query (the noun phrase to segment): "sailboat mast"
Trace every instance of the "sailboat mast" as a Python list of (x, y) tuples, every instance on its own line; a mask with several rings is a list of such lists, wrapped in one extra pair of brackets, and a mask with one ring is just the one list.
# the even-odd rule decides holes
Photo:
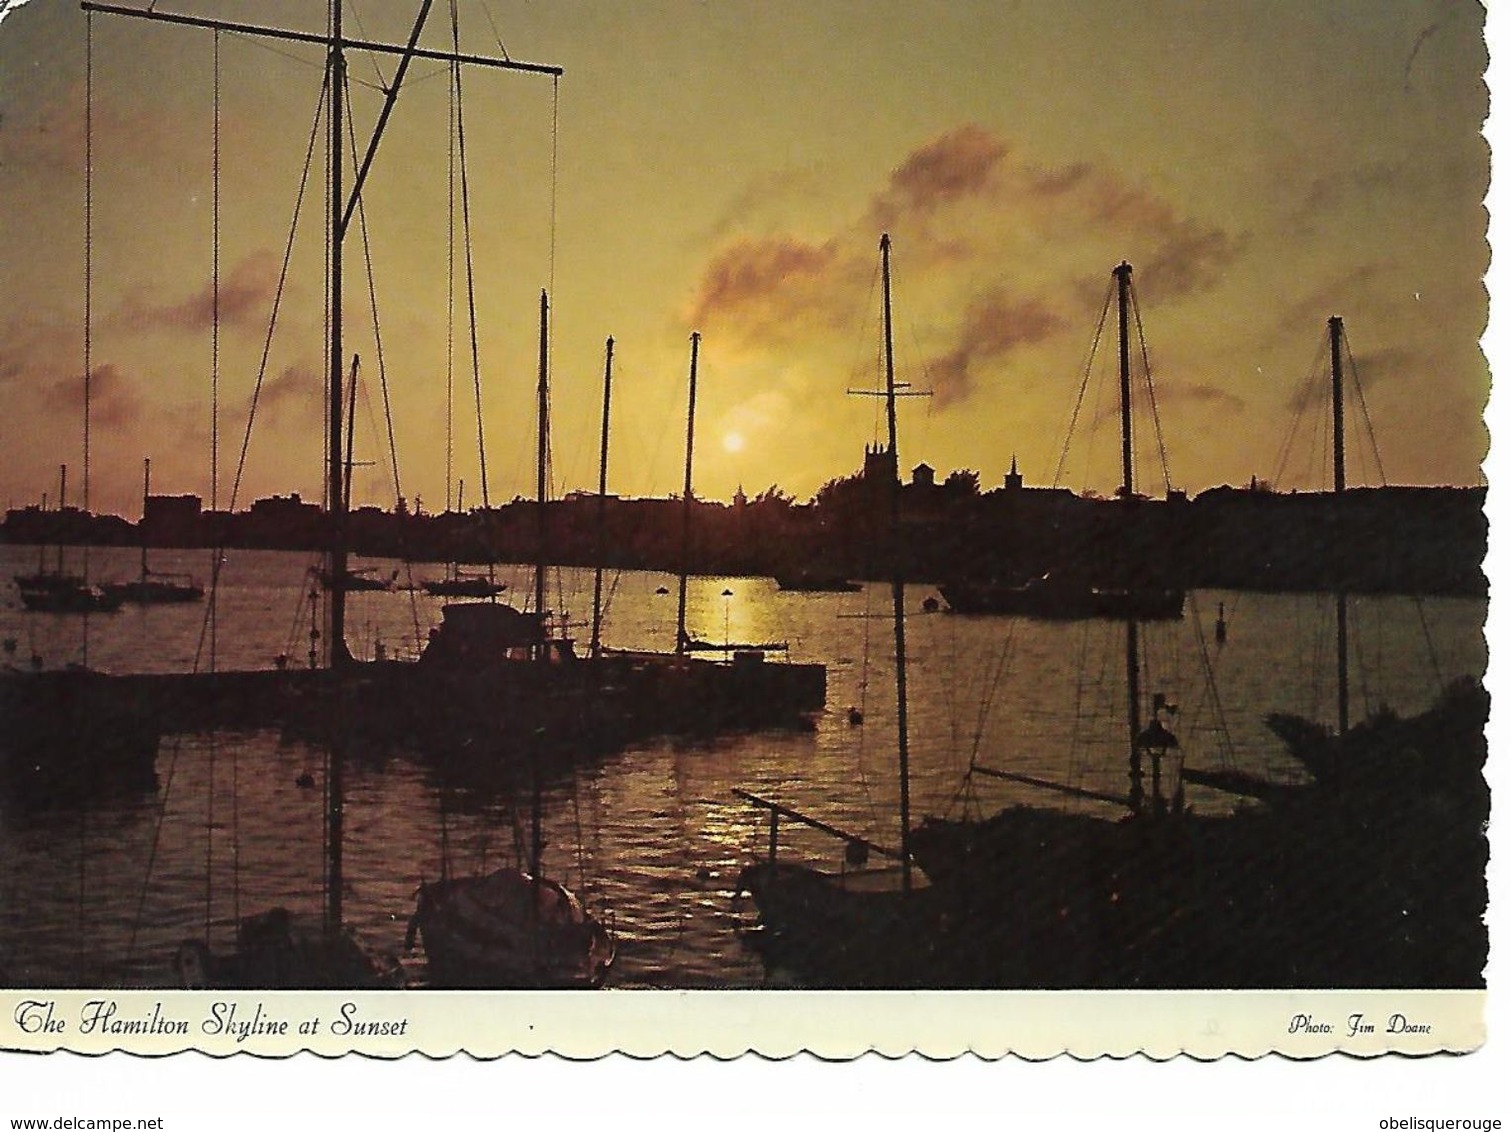
[(611, 335), (606, 339), (598, 496), (593, 609), (590, 649), (590, 656), (599, 656), (601, 651), (602, 596), (606, 531), (607, 467), (609, 440), (611, 385), (614, 341)]
[(691, 353), (688, 408), (686, 434), (684, 486), (682, 505), (681, 543), (679, 569), (678, 611), (676, 653), (682, 656), (687, 650), (686, 613), (690, 547), (690, 527), (692, 498), (693, 452), (698, 358), (700, 334), (694, 331), (691, 337)]
[[(330, 7), (330, 48), (328, 62), (328, 142), (330, 219), (329, 294), (328, 508), (330, 519), (329, 577), (334, 581), (328, 603), (326, 651), (332, 668), (340, 669), (345, 655), (345, 580), (347, 571), (344, 472), (342, 456), (342, 256), (344, 231), (342, 173), (343, 98), (345, 71), (341, 0), (332, 0)], [(326, 933), (339, 933), (343, 921), (344, 763), (341, 730), (341, 686), (335, 687), (337, 718), (332, 721), (332, 740), (327, 773), (327, 884)]]
[[(544, 631), (546, 558), (547, 554), (547, 514), (549, 430), (548, 344), (548, 295), (543, 289), (540, 295), (537, 400), (537, 480), (536, 487), (537, 539), (534, 578), (534, 594), (535, 610)], [(545, 656), (546, 643), (543, 639), (541, 646), (542, 656)]]
[[(341, 0), (332, 0), (330, 11), (330, 49), (328, 63), (328, 118), (327, 125), (330, 226), (329, 272), (328, 421), (328, 508), (330, 524), (329, 576), (334, 580), (344, 579), (346, 571), (344, 467), (342, 458), (343, 396), (343, 362), (342, 311), (344, 208), (342, 167), (344, 160), (343, 147), (345, 67)], [(345, 626), (345, 587), (333, 586), (328, 606), (327, 653), (334, 667), (344, 654)]]
[(144, 459), (144, 485), (143, 492), (142, 525), (140, 532), (140, 580), (145, 584), (148, 574), (147, 538), (145, 527), (145, 522), (148, 498), (150, 493), (150, 456)]
[[(1330, 349), (1333, 428), (1333, 449), (1334, 493), (1341, 499), (1345, 491), (1344, 426), (1342, 364), (1342, 343), (1343, 321), (1340, 316), (1331, 316), (1328, 321)], [(1341, 588), (1336, 595), (1338, 735), (1343, 735), (1349, 728), (1348, 644), (1347, 596)]]
[[(1119, 334), (1119, 367), (1121, 415), (1122, 473), (1121, 496), (1125, 506), (1131, 506), (1134, 499), (1132, 453), (1131, 388), (1129, 315), (1132, 268), (1125, 260), (1114, 269), (1118, 292)], [(1130, 616), (1125, 624), (1125, 655), (1128, 708), (1130, 808), (1135, 814), (1142, 812), (1144, 797), (1142, 760), (1139, 745), (1141, 699), (1139, 663), (1139, 630), (1137, 620)]]
[(63, 574), (64, 566), (64, 530), (63, 513), (66, 509), (67, 465), (63, 463), (60, 467), (60, 484), (58, 498), (59, 519), (56, 550), (56, 569), (59, 574)]
[(904, 582), (901, 555), (900, 522), (901, 498), (900, 469), (897, 438), (896, 387), (893, 339), (889, 235), (884, 233), (881, 239), (883, 310), (889, 462), (891, 466), (890, 552), (892, 572), (891, 584), (893, 609), (897, 703), (900, 843), (903, 891), (911, 891), (912, 879), (910, 840), (910, 783), (907, 712), (906, 645), (904, 614)]

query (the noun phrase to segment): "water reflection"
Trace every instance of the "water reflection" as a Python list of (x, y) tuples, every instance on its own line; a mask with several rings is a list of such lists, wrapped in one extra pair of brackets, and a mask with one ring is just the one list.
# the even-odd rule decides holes
[[(766, 853), (766, 817), (731, 795), (736, 786), (776, 799), (888, 846), (898, 843), (895, 726), (887, 588), (873, 585), (856, 594), (780, 593), (769, 579), (693, 578), (689, 586), (689, 628), (707, 641), (738, 641), (787, 640), (794, 658), (828, 664), (829, 709), (809, 732), (765, 732), (698, 741), (650, 741), (616, 752), (530, 762), (516, 758), (459, 759), (394, 743), (358, 743), (346, 768), (346, 916), (374, 944), (399, 953), (418, 885), (450, 870), (481, 871), (527, 858), (531, 791), (540, 783), (544, 873), (570, 886), (613, 926), (621, 947), (609, 981), (620, 986), (761, 986), (780, 981), (739, 938), (733, 890), (741, 867)], [(0, 803), (0, 949), (12, 984), (166, 985), (178, 941), (202, 936), (224, 945), (239, 917), (274, 905), (319, 912), (324, 881), (324, 753), (315, 745), (265, 730), (163, 737), (146, 778), (125, 788), (99, 779), (82, 792), (26, 788), (24, 776), (7, 773)], [(1104, 807), (1047, 797), (1018, 784), (965, 782), (972, 759), (1114, 792), (1125, 787), (1120, 626), (922, 614), (928, 587), (908, 587), (914, 815), (994, 811), (1008, 804)], [(1271, 710), (1325, 718), (1335, 692), (1328, 654), (1332, 599), (1290, 595), (1194, 593), (1186, 620), (1152, 631), (1144, 662), (1151, 687), (1175, 699), (1187, 761), (1223, 762), (1275, 778), (1296, 772), (1262, 722)], [(1483, 602), (1449, 599), (1357, 598), (1360, 712), (1387, 703), (1405, 715), (1428, 706), (1442, 677), (1484, 671)], [(219, 664), (267, 666), (303, 630), (294, 617), (306, 563), (301, 555), (232, 552), (220, 603)], [(87, 626), (89, 663), (118, 671), (180, 671), (197, 648), (201, 609), (144, 607)], [(604, 636), (615, 647), (671, 649), (676, 602), (655, 594), (665, 575), (628, 573), (618, 578)], [(370, 593), (353, 597), (353, 639), (400, 652), (438, 620), (441, 602), (423, 595)], [(81, 657), (85, 628), (78, 620), (1, 610), (0, 632), (56, 667)], [(815, 830), (782, 825), (782, 854), (837, 867), (843, 846)], [(567, 570), (553, 581), (551, 605), (585, 622), (592, 572)], [(1220, 651), (1195, 631), (1222, 601), (1230, 635)], [(162, 569), (191, 569), (203, 556), (163, 554)], [(1228, 806), (1226, 796), (1192, 791), (1198, 808)], [(28, 555), (24, 548), (0, 548), (0, 571)], [(500, 573), (518, 593), (527, 571)], [(865, 722), (852, 727), (844, 709), (861, 708)]]

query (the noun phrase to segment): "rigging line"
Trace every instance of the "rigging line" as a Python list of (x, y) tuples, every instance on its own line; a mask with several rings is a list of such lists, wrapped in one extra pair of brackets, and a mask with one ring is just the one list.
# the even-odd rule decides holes
[[(373, 51), (364, 52), (369, 59), (377, 76), (378, 89), (387, 94), (389, 89), (389, 81), (384, 75), (377, 62), (378, 53)], [(356, 3), (350, 3), (346, 6), (351, 12), (363, 39), (370, 39), (357, 7)]]
[[(386, 413), (390, 468), (395, 500), (402, 497), (394, 432), (389, 400), (389, 390), (380, 321), (370, 237), (365, 215), (365, 201), (360, 195), (356, 201), (358, 224), (364, 256), (369, 303), (372, 316), (376, 362)], [(353, 168), (355, 168), (357, 151), (354, 119), (350, 107), (350, 101), (346, 100), (348, 134), (352, 143)], [(366, 398), (370, 418), (372, 414), (370, 398)]]
[(131, 930), (128, 938), (125, 963), (129, 964), (133, 958), (145, 907), (149, 884), (154, 870), (176, 774), (177, 765), (183, 742), (182, 735), (173, 735), (171, 743), (171, 749), (167, 762), (167, 769), (162, 786), (141, 887), (138, 891), (135, 912), (131, 920)]
[[(212, 35), (212, 290), (211, 345), (210, 495), (212, 512), (218, 510), (219, 461), (220, 265), (221, 222), (220, 217), (221, 193), (221, 75), (220, 32), (217, 28)], [(212, 588), (206, 610), (209, 621), (210, 643), (210, 670), (215, 671), (217, 664), (218, 626), (218, 588)]]
[[(93, 283), (93, 103), (93, 12), (86, 21), (85, 49), (86, 55), (83, 279), (83, 478), (82, 503), (84, 514), (90, 512), (91, 461), (92, 323)], [(88, 667), (91, 619), (86, 609), (81, 626), (81, 664)], [(82, 554), (83, 573), (87, 582), (89, 574), (90, 548), (86, 541)], [(60, 571), (62, 554), (60, 537), (59, 549)], [(63, 504), (60, 494), (60, 512)]]
[(1204, 625), (1197, 612), (1198, 607), (1193, 600), (1193, 614), (1197, 616), (1197, 633), (1203, 659), (1203, 666), (1220, 732), (1219, 744), (1235, 766), (1237, 759), (1236, 749), (1233, 744), (1232, 733), (1226, 717), (1226, 710), (1223, 706), (1216, 672), (1217, 664), (1213, 659), (1205, 636)]
[[(211, 476), (210, 493), (213, 512), (218, 508), (219, 337), (220, 299), (220, 167), (221, 109), (220, 30), (212, 31), (212, 212), (211, 361)], [(213, 915), (216, 743), (215, 732), (210, 733), (207, 766), (205, 866), (204, 889), (204, 935), (208, 942)], [(209, 665), (212, 672), (217, 668), (218, 624), (218, 588), (212, 590), (206, 612), (209, 625)]]
[(252, 429), (264, 383), (274, 335), (290, 268), (291, 258), (314, 152), (325, 110), (327, 76), (320, 92), (310, 134), (302, 175), (295, 202), (278, 281), (274, 295), (268, 330), (264, 342), (233, 483), (228, 509), (234, 510), (238, 499), (247, 460)]
[[(326, 61), (317, 62), (276, 47), (262, 39), (230, 29), (228, 34), (238, 35), (243, 42), (308, 68), (325, 72), (329, 70)], [(351, 79), (356, 83), (366, 89), (382, 94), (387, 94), (386, 89), (361, 79)]]
[[(557, 258), (558, 214), (559, 145), (560, 75), (553, 75), (551, 139), (552, 146), (551, 161), (549, 239), (548, 289), (554, 300), (556, 293), (554, 284)], [(554, 338), (554, 319), (551, 324)], [(498, 48), (503, 51), (501, 41)]]
[[(238, 500), (249, 453), (249, 446), (291, 263), (292, 253), (320, 125), (324, 117), (325, 95), (329, 78), (327, 73), (318, 97), (303, 169), (270, 316), (239, 453), (228, 509), (234, 511)], [(192, 670), (199, 671), (210, 629), (211, 613), (216, 604), (213, 595), (218, 592), (220, 577), (225, 561), (223, 546), (217, 546), (211, 572), (211, 600), (207, 605), (196, 648)], [(292, 655), (292, 631), (287, 655)]]
[[(452, 511), (452, 494), (454, 479), (455, 298), (456, 284), (455, 258), (456, 170), (456, 100), (454, 83), (457, 64), (450, 67), (452, 81), (448, 82), (448, 187), (446, 337), (446, 458), (445, 462), (446, 512)], [(458, 489), (457, 510), (461, 511), (460, 490)]]
[(1093, 334), (1083, 370), (1082, 379), (1060, 454), (1051, 483), (1051, 487), (1059, 487), (1068, 457), (1072, 440), (1090, 381), (1092, 368), (1105, 327), (1113, 296), (1115, 283), (1109, 282), (1104, 298), (1102, 311)]
[(1172, 486), (1169, 470), (1168, 455), (1152, 377), (1152, 371), (1136, 288), (1130, 276), (1130, 301), (1133, 311), (1143, 365), (1145, 385), (1147, 391), (1166, 493), (1168, 495)]
[(971, 766), (974, 767), (991, 713), (991, 705), (1007, 673), (1008, 663), (1017, 628), (1018, 621), (1011, 621), (1006, 634), (994, 669), (978, 710), (977, 724), (971, 750)]
[(1282, 445), (1271, 482), (1277, 486), (1281, 483), (1301, 422), (1309, 407), (1310, 391), (1318, 382), (1324, 354), (1327, 349), (1327, 338), (1325, 333), (1319, 342), (1309, 367), (1296, 382), (1290, 392), (1290, 402), (1294, 407), (1290, 427)]
[[(485, 515), (491, 507), (485, 446), (478, 339), (475, 282), (470, 231), (470, 203), (465, 142), (464, 112), (460, 66), (454, 72), (453, 81), (457, 102), (456, 130), (462, 221), (462, 237), (466, 282), (470, 347), (476, 420), (482, 503)], [(453, 48), (459, 52), (459, 34), (453, 6)]]
[(1381, 486), (1385, 486), (1387, 482), (1376, 434), (1368, 408), (1358, 371), (1356, 362), (1348, 343), (1346, 327), (1343, 331), (1343, 340), (1359, 408), (1365, 424), (1365, 429), (1376, 463), (1376, 469), (1380, 477)]
[(512, 61), (510, 56), (504, 45), (488, 4), (483, 0), (481, 7), (493, 32), (496, 44), (505, 61)]

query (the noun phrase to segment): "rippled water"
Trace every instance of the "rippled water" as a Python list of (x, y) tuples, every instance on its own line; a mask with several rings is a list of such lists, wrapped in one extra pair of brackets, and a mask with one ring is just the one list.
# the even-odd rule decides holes
[[(710, 642), (788, 640), (792, 659), (828, 665), (829, 707), (811, 731), (738, 735), (707, 742), (653, 741), (580, 766), (544, 787), (545, 871), (576, 889), (615, 929), (620, 949), (610, 983), (622, 986), (765, 986), (764, 966), (735, 930), (734, 877), (766, 850), (766, 817), (731, 794), (743, 787), (885, 844), (898, 842), (895, 714), (889, 589), (875, 584), (854, 595), (779, 593), (769, 578), (694, 578), (689, 585), (689, 631)], [(0, 806), (0, 968), (11, 983), (102, 985), (172, 982), (167, 963), (180, 939), (206, 936), (224, 946), (236, 918), (278, 904), (317, 913), (321, 905), (323, 819), (320, 792), (295, 785), (305, 771), (320, 775), (322, 752), (266, 732), (165, 737), (158, 752), (156, 792), (91, 800), (84, 808)], [(970, 760), (1115, 793), (1126, 788), (1123, 626), (922, 614), (929, 587), (907, 588), (913, 819), (975, 807), (987, 813), (1008, 802), (1100, 806), (997, 781), (964, 788)], [(1279, 777), (1297, 773), (1261, 720), (1277, 709), (1329, 721), (1334, 715), (1332, 597), (1202, 592), (1191, 595), (1183, 622), (1149, 627), (1144, 638), (1145, 689), (1174, 699), (1187, 763), (1238, 767)], [(219, 668), (270, 667), (276, 655), (305, 656), (310, 620), (301, 602), (311, 558), (289, 553), (230, 551), (213, 634), (204, 627), (204, 605), (133, 608), (88, 619), (22, 612), (8, 576), (37, 565), (36, 548), (0, 547), (0, 636), (14, 644), (15, 664), (36, 653), (48, 667), (81, 661), (109, 671), (180, 671), (213, 655)], [(456, 873), (513, 862), (528, 825), (524, 799), (440, 786), (422, 759), (395, 752), (356, 751), (347, 772), (346, 916), (371, 943), (399, 953), (419, 881), (439, 876), (443, 855)], [(1484, 671), (1483, 600), (1360, 598), (1352, 600), (1355, 716), (1385, 704), (1404, 714), (1426, 707), (1444, 680)], [(677, 583), (663, 574), (631, 573), (616, 577), (603, 636), (610, 646), (671, 648)], [(412, 593), (354, 594), (348, 628), (354, 653), (409, 654), (439, 618), (441, 601)], [(585, 623), (591, 610), (591, 571), (553, 573), (550, 605)], [(783, 853), (837, 868), (840, 843), (789, 822), (780, 830)], [(91, 577), (129, 577), (137, 567), (133, 551), (92, 550)], [(207, 552), (157, 552), (152, 565), (209, 575)], [(529, 591), (529, 573), (516, 567), (501, 574), (519, 596)], [(1221, 648), (1212, 635), (1220, 602), (1230, 630)], [(1221, 809), (1224, 797), (1193, 791), (1194, 806)], [(381, 561), (364, 564), (408, 578), (410, 567)], [(440, 566), (414, 566), (413, 577), (437, 577)], [(862, 726), (847, 722), (850, 705), (863, 712)]]

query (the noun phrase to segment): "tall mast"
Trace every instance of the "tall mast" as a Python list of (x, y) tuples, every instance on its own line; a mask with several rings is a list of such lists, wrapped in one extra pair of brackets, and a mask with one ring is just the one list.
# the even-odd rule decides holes
[[(1331, 388), (1332, 394), (1334, 494), (1341, 499), (1345, 491), (1344, 426), (1342, 364), (1342, 344), (1343, 322), (1341, 316), (1331, 316), (1328, 321), (1331, 362)], [(1347, 596), (1341, 588), (1336, 595), (1338, 735), (1343, 735), (1349, 728), (1348, 642)]]
[(890, 270), (890, 236), (884, 233), (881, 242), (886, 390), (886, 409), (888, 432), (888, 458), (891, 466), (890, 501), (890, 553), (892, 572), (891, 582), (894, 626), (897, 705), (900, 842), (903, 890), (910, 891), (912, 886), (910, 839), (910, 782), (907, 714), (906, 647), (904, 620), (904, 590), (900, 530), (901, 491), (896, 412), (897, 384), (895, 379)]
[(600, 656), (601, 650), (602, 596), (606, 531), (607, 471), (609, 440), (611, 384), (614, 340), (609, 336), (606, 341), (605, 355), (598, 497), (593, 610), (590, 646), (590, 656)]
[(1132, 267), (1125, 260), (1114, 271), (1118, 284), (1120, 404), (1121, 420), (1122, 493), (1125, 498), (1132, 498), (1133, 489), (1131, 394), (1130, 342), (1128, 330)]
[(148, 573), (147, 536), (145, 525), (147, 503), (150, 492), (150, 456), (144, 459), (144, 477), (142, 523), (140, 530), (140, 569), (141, 581), (145, 583)]
[(679, 570), (678, 615), (676, 653), (682, 656), (687, 650), (686, 611), (690, 548), (690, 529), (692, 494), (694, 426), (697, 382), (697, 368), (700, 334), (694, 331), (691, 337), (691, 355), (689, 385), (689, 397), (686, 432), (684, 487), (682, 505), (681, 541)]
[(65, 532), (63, 513), (66, 508), (67, 464), (60, 464), (60, 472), (58, 502), (59, 519), (56, 552), (56, 572), (60, 574), (64, 571), (64, 549)]
[[(1121, 496), (1125, 506), (1131, 506), (1134, 500), (1133, 485), (1129, 314), (1132, 268), (1125, 260), (1114, 269), (1118, 290), (1122, 474)], [(1139, 745), (1141, 698), (1139, 664), (1139, 628), (1136, 620), (1131, 615), (1125, 623), (1125, 656), (1128, 703), (1129, 767), (1129, 807), (1136, 814), (1142, 812), (1144, 797), (1142, 761)]]
[[(342, 261), (343, 239), (409, 62), (417, 58), (560, 76), (561, 67), (419, 48), (418, 41), (432, 0), (424, 1), (407, 46), (344, 38), (341, 0), (330, 0), (327, 34), (322, 35), (99, 2), (82, 0), (82, 9), (176, 24), (234, 32), (264, 38), (318, 44), (327, 47), (327, 113), (329, 198), (328, 375), (327, 493), (330, 523), (328, 568), (332, 579), (344, 579), (347, 567), (345, 497), (342, 452)], [(342, 172), (344, 115), (345, 49), (348, 44), (360, 50), (401, 56), (348, 201), (344, 197)], [(327, 787), (327, 928), (338, 931), (341, 923), (342, 762), (338, 743), (332, 746)], [(345, 586), (334, 586), (327, 609), (326, 640), (330, 667), (342, 669), (350, 659), (345, 643)], [(341, 736), (340, 719), (332, 720), (332, 735)]]
[[(543, 289), (540, 296), (537, 398), (536, 508), (537, 520), (537, 540), (534, 576), (534, 602), (542, 636), (537, 648), (536, 663), (549, 664), (551, 643), (545, 620), (545, 580), (547, 560), (547, 507), (549, 439), (548, 326), (549, 311), (547, 292)], [(541, 880), (542, 838), (542, 803), (540, 773), (540, 748), (545, 736), (537, 734), (531, 747), (531, 826), (530, 871), (533, 886), (538, 886)], [(536, 900), (531, 900), (531, 921), (539, 912)]]
[[(537, 538), (534, 583), (535, 611), (544, 629), (545, 605), (545, 584), (547, 549), (547, 518), (546, 513), (548, 486), (549, 420), (548, 353), (548, 295), (543, 289), (540, 295), (537, 400), (537, 481), (536, 486)], [(546, 641), (541, 644), (541, 657), (546, 655)]]
[[(326, 641), (329, 664), (338, 671), (345, 667), (345, 581), (347, 569), (344, 474), (342, 455), (342, 258), (343, 242), (342, 141), (345, 64), (342, 34), (342, 0), (331, 0), (328, 70), (328, 145), (330, 228), (329, 265), (329, 290), (328, 509), (330, 517), (329, 576), (333, 582), (328, 603)], [(342, 685), (337, 677), (327, 776), (327, 880), (326, 933), (339, 933), (343, 922), (344, 770)]]
[[(332, 0), (330, 7), (330, 36), (328, 66), (328, 142), (330, 230), (329, 266), (328, 429), (328, 509), (330, 517), (329, 575), (335, 583), (345, 578), (347, 565), (344, 472), (342, 456), (343, 395), (342, 300), (344, 227), (343, 148), (345, 66), (341, 0)], [(335, 584), (328, 605), (327, 652), (331, 666), (340, 665), (345, 653), (345, 586)]]

